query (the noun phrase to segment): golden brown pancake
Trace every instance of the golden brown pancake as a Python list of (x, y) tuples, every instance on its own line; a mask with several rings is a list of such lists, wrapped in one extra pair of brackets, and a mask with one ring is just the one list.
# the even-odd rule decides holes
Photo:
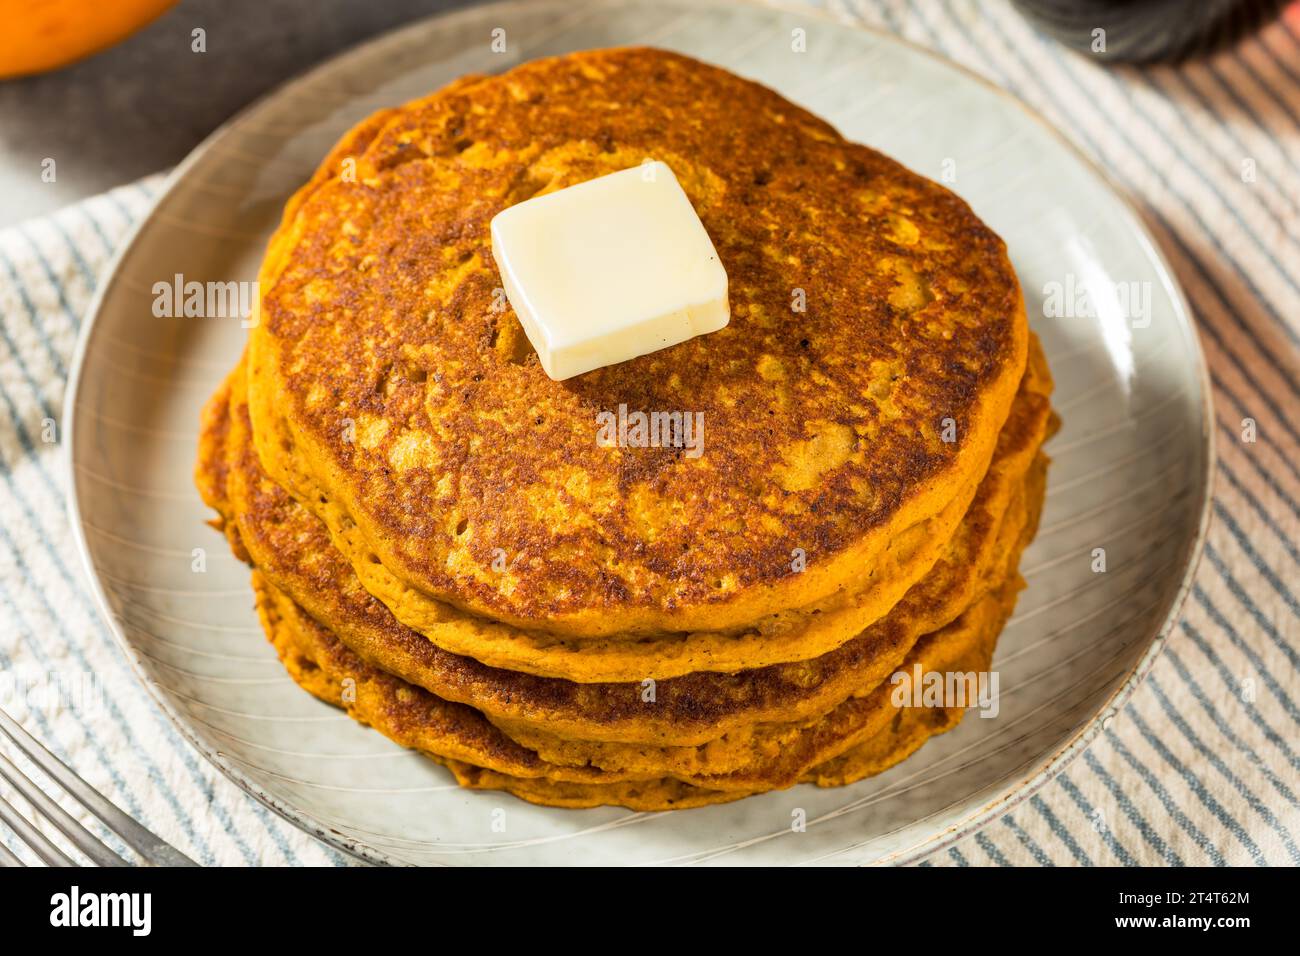
[[(360, 584), (316, 520), (262, 473), (249, 438), (237, 375), (212, 401), (206, 413), (198, 480), (206, 500), (222, 514), (237, 554), (257, 564), (262, 573), (366, 660), (446, 698), (475, 706), (512, 732), (526, 733), (530, 726), (577, 739), (637, 743), (695, 745), (756, 722), (806, 719), (826, 712), (858, 688), (882, 679), (921, 634), (942, 627), (998, 581), (1009, 545), (1004, 519), (1047, 425), (1048, 401), (1041, 391), (1024, 387), (1015, 413), (1000, 437), (997, 458), (944, 558), (884, 620), (835, 651), (810, 661), (749, 670), (731, 675), (703, 672), (656, 682), (653, 704), (647, 702), (643, 682), (580, 684), (488, 667), (470, 658), (445, 652), (400, 624)], [(1029, 376), (1038, 374), (1038, 350)]]
[[(630, 644), (620, 641), (566, 641), (536, 632), (527, 632), (443, 606), (440, 626), (424, 632), (437, 646), (495, 667), (544, 676), (557, 676), (584, 683), (636, 682), (666, 678), (708, 669), (696, 664), (697, 636)], [(1051, 380), (1039, 347), (1034, 343), (1031, 362), (997, 448), (997, 461), (976, 488), (984, 487), (984, 503), (976, 513), (998, 514), (1005, 506), (1016, 472), (1023, 472), (1047, 424)], [(857, 625), (862, 606), (853, 600), (837, 605), (828, 605), (811, 616), (786, 613), (771, 614), (753, 632), (777, 640), (798, 660), (816, 657), (847, 642), (840, 634)], [(258, 489), (263, 498), (278, 499), (277, 485), (261, 472), (260, 459), (244, 456), (242, 466), (234, 471), (235, 497), (246, 514), (269, 512), (276, 523), (288, 512), (276, 499), (251, 507), (252, 496), (238, 488)], [(726, 662), (735, 666), (713, 668), (733, 671), (749, 660), (749, 670), (762, 666), (767, 657), (754, 638), (732, 637), (725, 648)], [(303, 562), (318, 563), (322, 554), (334, 551), (325, 541), (305, 550), (300, 527), (276, 533), (280, 548), (296, 551)], [(927, 602), (928, 609), (955, 616), (966, 601), (941, 599), (959, 593), (958, 581), (944, 576), (932, 593), (942, 600)], [(327, 572), (330, 579), (347, 582), (346, 592), (369, 598), (370, 575), (362, 574), (355, 586), (344, 568), (334, 567)], [(925, 546), (939, 553), (954, 539), (954, 529), (931, 531), (935, 538)], [(969, 569), (958, 559), (940, 565), (941, 573), (969, 575)], [(284, 585), (304, 606), (316, 607), (303, 586)], [(336, 613), (313, 611), (331, 627), (341, 629)], [(905, 553), (911, 545), (901, 540), (890, 551), (893, 556)], [(243, 435), (249, 430), (242, 417), (233, 426)], [(237, 372), (234, 401), (242, 402)], [(365, 565), (383, 575), (382, 566)], [(269, 566), (272, 560), (264, 554), (260, 561)], [(323, 580), (324, 568), (312, 572)], [(860, 627), (849, 635), (855, 638), (864, 629)], [(718, 654), (707, 656), (717, 666)], [(215, 497), (208, 502), (221, 509)], [(420, 682), (407, 670), (403, 675)], [(295, 517), (294, 524), (310, 523)], [(960, 525), (961, 514), (952, 524)]]
[(982, 593), (958, 618), (935, 633), (881, 655), (880, 666), (842, 702), (827, 713), (802, 722), (760, 723), (735, 729), (697, 746), (669, 746), (600, 742), (569, 738), (547, 728), (525, 727), (494, 721), (506, 734), (552, 764), (574, 767), (592, 766), (615, 773), (668, 773), (693, 783), (717, 789), (746, 789), (793, 783), (811, 762), (821, 763), (882, 729), (889, 715), (883, 699), (891, 691), (887, 678), (917, 651), (930, 669), (946, 669), (946, 659), (936, 649), (941, 644), (951, 653), (987, 643), (989, 651), (1020, 586), (1016, 569), (1021, 551), (1031, 538), (1044, 491), (1045, 459), (1039, 459), (998, 536), (998, 567), (993, 586)]
[[(618, 805), (650, 811), (709, 804), (806, 782), (840, 786), (889, 767), (962, 718), (960, 707), (900, 707), (889, 677), (898, 670), (983, 672), (1022, 583), (1017, 568), (1044, 501), (1051, 380), (1001, 241), (953, 194), (863, 147), (761, 86), (673, 53), (622, 48), (536, 61), (496, 77), (467, 77), (426, 98), (373, 116), (346, 135), (287, 206), (259, 273), (261, 297), (247, 355), (205, 410), (197, 482), (237, 555), (251, 563), (260, 619), (292, 677), (310, 692), (448, 767), (460, 783), (554, 806)], [(722, 331), (559, 383), (546, 377), (500, 289), (487, 226), (497, 212), (525, 199), (639, 164), (648, 157), (669, 163), (702, 219), (729, 273), (732, 322)], [(619, 408), (704, 414), (704, 455), (668, 448), (608, 448), (596, 440), (599, 413)]]
[[(895, 706), (887, 683), (868, 696), (848, 701), (825, 718), (781, 731), (783, 750), (738, 772), (715, 775), (674, 771), (663, 779), (637, 772), (551, 765), (501, 734), (471, 708), (449, 702), (366, 664), (253, 572), (260, 616), (271, 640), (293, 678), (308, 691), (405, 746), (416, 748), (449, 767), (463, 784), (506, 790), (529, 800), (563, 806), (622, 805), (640, 809), (670, 809), (703, 804), (790, 786), (801, 779), (816, 780), (819, 773), (846, 776), (849, 767), (875, 773), (909, 754), (928, 736), (952, 726), (961, 715), (954, 707), (927, 713), (927, 708)], [(1016, 575), (995, 593), (985, 596), (950, 626), (925, 638), (907, 659), (906, 667), (919, 666), (925, 671), (987, 671), (996, 637), (1013, 606), (1021, 583)], [(854, 761), (859, 750), (872, 757)], [(837, 761), (823, 773), (819, 767)]]
[[(734, 730), (698, 746), (646, 746), (570, 740), (520, 727), (493, 727), (478, 711), (416, 689), (353, 656), (343, 644), (256, 573), (259, 603), (269, 633), (284, 655), (283, 636), (276, 631), (287, 627), (309, 642), (336, 646), (331, 655), (352, 662), (345, 672), (359, 684), (357, 700), (348, 706), (358, 719), (376, 725), (402, 744), (514, 777), (542, 775), (556, 782), (620, 783), (670, 774), (675, 780), (711, 790), (750, 792), (792, 785), (813, 766), (835, 758), (883, 730), (888, 717), (884, 697), (890, 691), (884, 677), (902, 662), (911, 647), (889, 648), (894, 655), (846, 701), (814, 719), (764, 723)], [(1018, 589), (1015, 572), (1021, 549), (1032, 536), (1044, 489), (1045, 459), (1039, 455), (1007, 516), (999, 523), (995, 562), (1002, 571), (995, 579), (1013, 582), (996, 586), (951, 624), (922, 640), (908, 661), (920, 656), (928, 670), (945, 667), (943, 654), (991, 641), (1004, 618), (998, 614)], [(375, 716), (376, 700), (389, 700), (382, 708), (386, 716)], [(416, 710), (395, 708), (394, 701), (410, 704)], [(295, 674), (304, 685), (311, 675)]]
[[(689, 808), (730, 801), (752, 794), (743, 790), (709, 790), (668, 777), (657, 781), (630, 781), (608, 784), (561, 781), (545, 778), (517, 778), (504, 773), (456, 761), (445, 761), (460, 785), (475, 789), (501, 790), (535, 804), (573, 808), (617, 805), (640, 811), (657, 811)], [(964, 709), (955, 707), (911, 707), (893, 710), (893, 714), (883, 719), (883, 727), (842, 754), (804, 772), (799, 781), (825, 786), (843, 786), (882, 772), (910, 756), (932, 736), (953, 728), (964, 715)], [(988, 637), (966, 653), (946, 660), (949, 668), (966, 672), (987, 671), (996, 637), (1010, 612), (1009, 608), (991, 625)]]
[[(347, 136), (290, 204), (263, 262), (259, 322), (251, 338), (249, 393), (257, 452), (270, 475), (323, 520), (364, 584), (402, 621), (446, 649), (511, 669), (584, 680), (610, 679), (610, 672), (553, 673), (533, 658), (509, 658), (522, 644), (459, 625), (469, 614), (561, 640), (632, 646), (645, 655), (640, 677), (750, 668), (829, 652), (881, 617), (937, 560), (987, 466), (1025, 365), (1027, 330), (1020, 291), (1001, 241), (954, 194), (857, 144), (766, 88), (682, 56), (649, 49), (592, 51), (528, 63), (503, 75), (466, 81), (365, 122)], [(487, 227), (493, 215), (517, 201), (639, 164), (647, 156), (668, 162), (700, 215), (730, 276), (731, 323), (717, 333), (563, 382), (548, 379), (501, 297)], [(697, 459), (673, 449), (602, 449), (594, 440), (596, 414), (619, 407), (704, 412), (705, 452)], [(806, 571), (790, 568), (795, 547), (807, 553)]]

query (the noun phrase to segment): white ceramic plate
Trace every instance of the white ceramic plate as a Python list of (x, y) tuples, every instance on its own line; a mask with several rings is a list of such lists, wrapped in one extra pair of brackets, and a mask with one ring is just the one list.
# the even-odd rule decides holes
[[(535, 0), (466, 10), (420, 23), (347, 53), (281, 89), (217, 132), (181, 165), (103, 284), (78, 354), (68, 403), (73, 523), (106, 614), (148, 688), (195, 746), (244, 788), (297, 824), (346, 850), (375, 861), (462, 864), (565, 862), (861, 863), (915, 859), (1009, 808), (1047, 780), (1093, 737), (1151, 663), (1185, 593), (1204, 530), (1212, 455), (1206, 377), (1189, 313), (1171, 272), (1133, 212), (1092, 167), (1019, 103), (944, 60), (890, 37), (848, 28), (812, 13), (725, 2), (616, 0), (578, 4)], [(655, 44), (705, 59), (774, 87), (846, 133), (955, 188), (1006, 240), (1057, 381), (1056, 403), (1065, 424), (1048, 449), (1055, 458), (1041, 531), (1022, 562), (1029, 585), (997, 648), (1002, 712), (990, 721), (974, 715), (887, 774), (841, 790), (802, 786), (724, 806), (664, 814), (538, 809), (502, 794), (460, 791), (442, 769), (306, 696), (284, 675), (253, 614), (247, 573), (212, 531), (190, 480), (200, 406), (237, 357), (246, 334), (236, 318), (154, 318), (154, 282), (251, 280), (283, 204), (341, 133), (372, 111), (426, 93), (467, 72), (497, 72), (534, 57), (621, 44)], [(506, 53), (490, 48), (495, 28), (505, 30)], [(792, 832), (794, 810), (806, 813), (807, 832)], [(1106, 572), (1093, 571), (1096, 548), (1105, 548)], [(204, 549), (207, 570), (195, 572), (195, 549)], [(807, 52), (794, 52), (795, 30), (803, 30)], [(1078, 308), (1080, 288), (1090, 289), (1091, 308)]]

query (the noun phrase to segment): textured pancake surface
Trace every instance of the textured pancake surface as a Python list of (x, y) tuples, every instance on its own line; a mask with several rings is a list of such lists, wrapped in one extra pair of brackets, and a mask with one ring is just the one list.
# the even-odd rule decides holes
[[(934, 563), (985, 470), (1025, 365), (1027, 329), (1019, 288), (1001, 241), (955, 195), (871, 150), (845, 141), (828, 125), (757, 84), (683, 57), (655, 50), (623, 48), (535, 61), (497, 77), (465, 79), (421, 101), (373, 117), (346, 137), (289, 206), (263, 264), (259, 320), (251, 339), (249, 390), (257, 452), (270, 475), (323, 520), (367, 586), (404, 622), (426, 633), (446, 621), (449, 606), (567, 639), (600, 637), (637, 646), (639, 637), (717, 630), (716, 649), (767, 614), (846, 600), (846, 588), (867, 589), (843, 641), (883, 614)], [(719, 332), (564, 382), (549, 380), (501, 295), (487, 227), (493, 215), (518, 201), (638, 164), (648, 156), (669, 163), (700, 215), (730, 276), (731, 325)], [(619, 408), (704, 413), (704, 452), (696, 459), (670, 448), (604, 448), (596, 444), (596, 415)], [(680, 660), (664, 674), (745, 666), (708, 657)], [(916, 560), (894, 560), (888, 549), (910, 530)], [(807, 570), (791, 573), (792, 549), (807, 553)], [(762, 646), (768, 636), (747, 630), (744, 644)]]
[[(425, 617), (420, 632), (441, 649), (510, 671), (587, 683), (672, 679), (703, 670), (729, 672), (818, 657), (853, 642), (874, 619), (874, 589), (869, 585), (807, 609), (771, 613), (740, 635), (708, 633), (642, 639), (634, 643), (616, 639), (565, 640), (546, 633), (515, 628), (439, 603), (436, 620)], [(937, 517), (900, 536), (889, 546), (887, 565), (908, 569), (921, 562), (930, 569), (949, 547), (966, 516), (1001, 512), (1014, 476), (1025, 469), (1050, 417), (1051, 378), (1036, 339), (1031, 338), (1030, 359), (1011, 413), (999, 434), (992, 466)], [(279, 485), (262, 472), (259, 456), (243, 450), (250, 423), (238, 414), (229, 426), (239, 437), (231, 444), (238, 462), (231, 472), (231, 496), (245, 520), (259, 524), (251, 537), (294, 562), (317, 564), (336, 553), (315, 528), (310, 549), (305, 545), (311, 520), (286, 508)], [(345, 588), (326, 584), (322, 600), (355, 595), (357, 603), (371, 600), (376, 576), (392, 581), (384, 566), (369, 561), (353, 565), (356, 580), (341, 567), (314, 570), (314, 581), (347, 583)], [(927, 610), (955, 614), (963, 607), (953, 575), (971, 575), (972, 568), (951, 555), (938, 565), (943, 573)], [(336, 612), (322, 610), (303, 592), (317, 586), (311, 581), (281, 585), (330, 626), (345, 632)], [(892, 589), (891, 606), (907, 592), (901, 586), (914, 576), (909, 569), (907, 575), (895, 573), (887, 587)], [(237, 369), (230, 386), (234, 405), (243, 405), (244, 376)], [(264, 553), (259, 559), (276, 578), (272, 558)], [(223, 397), (216, 397), (211, 419), (220, 417)], [(966, 506), (977, 493), (983, 500), (975, 509)], [(392, 612), (405, 623), (403, 607)], [(208, 502), (223, 511), (215, 497)]]
[[(657, 682), (654, 707), (645, 706), (641, 670), (633, 669), (628, 683), (578, 683), (491, 667), (467, 656), (448, 653), (399, 623), (364, 587), (332, 545), (320, 522), (265, 475), (251, 446), (239, 369), (212, 400), (205, 414), (198, 476), (204, 497), (221, 515), (239, 556), (256, 564), (262, 573), (366, 660), (446, 698), (477, 706), (503, 726), (525, 731), (530, 726), (581, 739), (644, 743), (697, 744), (756, 721), (803, 719), (825, 711), (889, 667), (923, 633), (943, 626), (996, 583), (1014, 526), (1006, 528), (1028, 468), (1048, 425), (1050, 379), (1035, 345), (1025, 383), (1000, 438), (994, 462), (942, 558), (885, 618), (833, 651), (810, 660), (727, 673), (698, 672)], [(566, 655), (580, 659), (581, 651), (568, 650)]]
[[(205, 408), (196, 482), (237, 556), (251, 564), (259, 618), (291, 677), (314, 695), (447, 767), (459, 783), (553, 806), (615, 805), (649, 811), (705, 805), (805, 783), (836, 787), (885, 770), (961, 719), (965, 705), (904, 706), (895, 700), (893, 673), (983, 673), (1020, 590), (1019, 555), (1035, 533), (1045, 494), (1051, 379), (1002, 243), (954, 194), (857, 144), (766, 88), (685, 57), (650, 49), (611, 49), (531, 62), (499, 76), (464, 78), (426, 98), (374, 115), (346, 134), (290, 203), (264, 257), (248, 353)], [(557, 384), (545, 375), (501, 289), (487, 224), (504, 207), (652, 159), (672, 167), (727, 267), (732, 320), (724, 330)], [(621, 409), (703, 417), (702, 455), (667, 447), (609, 447), (598, 441), (599, 414)]]
[[(639, 807), (650, 806), (647, 781), (668, 774), (673, 780), (655, 786), (654, 792), (676, 793), (682, 784), (723, 792), (753, 792), (789, 786), (815, 772), (825, 782), (833, 771), (819, 768), (882, 733), (891, 733), (886, 676), (897, 667), (919, 663), (927, 670), (947, 669), (951, 655), (991, 644), (1020, 585), (1015, 570), (1022, 548), (1033, 535), (1044, 491), (1045, 459), (1039, 454), (1020, 484), (1009, 512), (999, 523), (996, 547), (990, 552), (999, 569), (992, 582), (955, 621), (918, 641), (883, 648), (879, 663), (846, 700), (812, 719), (762, 723), (732, 730), (698, 746), (648, 746), (569, 740), (533, 729), (494, 725), (477, 710), (415, 687), (364, 661), (255, 571), (255, 585), (268, 634), (284, 658), (288, 639), (318, 662), (313, 666), (285, 659), (296, 679), (325, 700), (332, 697), (314, 684), (327, 678), (320, 671), (322, 654), (358, 689), (348, 711), (406, 746), (477, 768), (473, 779), (545, 777), (546, 784), (511, 784), (514, 790), (534, 791), (534, 798), (545, 801), (556, 785), (601, 783), (602, 798), (621, 803), (633, 782)], [(934, 715), (909, 715), (905, 740), (916, 746), (951, 720)], [(881, 769), (893, 762), (888, 750), (871, 765)], [(242, 542), (242, 534), (231, 526), (232, 541)], [(664, 806), (675, 805), (676, 798), (664, 798)]]
[[(754, 731), (768, 742), (751, 763), (731, 772), (715, 773), (697, 768), (668, 767), (666, 777), (651, 770), (615, 770), (552, 764), (502, 734), (472, 708), (448, 702), (365, 663), (253, 572), (259, 612), (268, 635), (293, 678), (308, 691), (405, 746), (418, 749), (449, 767), (463, 785), (506, 790), (531, 801), (560, 806), (622, 805), (643, 810), (672, 809), (707, 804), (792, 785), (801, 780), (835, 786), (880, 771), (907, 756), (929, 736), (955, 725), (963, 707), (898, 707), (893, 701), (889, 682), (840, 706), (823, 718), (796, 725)], [(983, 597), (953, 623), (922, 640), (904, 662), (903, 670), (980, 672), (987, 670), (996, 638), (1012, 608), (1021, 583), (1015, 574), (996, 591)]]
[[(614, 773), (639, 774), (660, 771), (698, 785), (719, 789), (762, 789), (793, 784), (811, 767), (832, 758), (882, 729), (890, 714), (886, 701), (892, 688), (886, 679), (898, 669), (920, 662), (925, 670), (946, 670), (953, 655), (993, 641), (1020, 585), (1016, 564), (1034, 526), (1023, 495), (1018, 495), (1016, 513), (1003, 523), (1003, 533), (999, 535), (998, 568), (992, 588), (980, 594), (958, 617), (933, 633), (913, 635), (913, 640), (883, 649), (877, 663), (847, 699), (814, 719), (776, 723), (765, 722), (732, 730), (701, 745), (661, 747), (570, 739), (546, 729), (520, 729), (495, 721), (512, 738), (555, 765), (578, 767), (594, 766)], [(1042, 499), (1038, 466), (1031, 470), (1029, 495), (1035, 516)]]

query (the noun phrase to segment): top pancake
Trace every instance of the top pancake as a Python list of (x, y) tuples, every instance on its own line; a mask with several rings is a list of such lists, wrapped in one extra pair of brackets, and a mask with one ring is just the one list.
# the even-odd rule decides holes
[[(263, 264), (260, 316), (250, 347), (250, 407), (259, 457), (273, 478), (319, 515), (335, 510), (332, 530), (352, 523), (364, 545), (347, 553), (354, 565), (376, 560), (388, 574), (365, 582), (399, 617), (421, 594), (512, 625), (583, 638), (741, 628), (766, 614), (831, 598), (877, 567), (892, 539), (934, 517), (979, 482), (1025, 366), (1027, 329), (1020, 292), (1001, 241), (953, 194), (867, 148), (844, 141), (831, 127), (762, 87), (679, 55), (625, 48), (532, 62), (499, 77), (463, 80), (426, 99), (372, 118), (346, 137), (289, 206)], [(711, 236), (730, 278), (731, 324), (722, 331), (563, 382), (549, 380), (499, 292), (487, 225), (497, 212), (523, 199), (636, 165), (649, 156), (672, 167)], [(672, 449), (599, 447), (596, 416), (622, 404), (631, 410), (704, 412), (704, 454), (690, 459)], [(806, 553), (807, 570), (792, 572), (793, 550)]]

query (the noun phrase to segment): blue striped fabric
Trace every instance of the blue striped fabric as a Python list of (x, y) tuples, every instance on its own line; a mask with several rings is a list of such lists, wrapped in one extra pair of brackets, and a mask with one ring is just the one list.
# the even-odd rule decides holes
[[(1211, 369), (1220, 455), (1209, 545), (1183, 618), (1151, 674), (1109, 729), (1055, 781), (994, 824), (927, 859), (933, 865), (1187, 865), (1296, 864), (1300, 822), (1298, 745), (1300, 684), (1300, 573), (1300, 433), (1297, 429), (1300, 253), (1300, 5), (1292, 4), (1280, 21), (1234, 49), (1182, 67), (1108, 67), (1062, 50), (1002, 3), (949, 0), (911, 3), (858, 1), (826, 3), (830, 12), (900, 34), (967, 66), (1029, 103), (1102, 167), (1135, 200), (1190, 297)], [(1247, 417), (1258, 422), (1258, 441), (1241, 440)], [(1256, 182), (1242, 182), (1246, 160), (1257, 170)]]
[[(924, 866), (1300, 864), (1300, 479), (1298, 328), (1294, 306), (1300, 292), (1300, 6), (1239, 48), (1181, 68), (1109, 68), (1060, 50), (1001, 2), (829, 0), (823, 6), (850, 21), (882, 27), (957, 60), (1030, 103), (1099, 163), (1138, 204), (1193, 303), (1211, 369), (1220, 457), (1209, 545), (1185, 613), (1151, 675), (1101, 737), (1054, 782), (979, 832), (931, 854)], [(58, 424), (70, 353), (97, 277), (134, 220), (147, 210), (162, 181), (155, 176), (0, 234), (0, 704), (4, 706), (100, 790), (194, 858), (207, 863), (323, 864), (347, 862), (246, 797), (189, 749), (143, 693), (99, 619), (85, 588), (65, 518)], [(1243, 418), (1258, 422), (1258, 441), (1242, 441)], [(1246, 160), (1258, 171), (1254, 182), (1242, 181)]]
[[(0, 231), (0, 704), (91, 783), (143, 823), (203, 863), (317, 864), (343, 862), (343, 855), (322, 846), (243, 794), (185, 743), (140, 688), (91, 601), (69, 533), (65, 505), (65, 477), (59, 455), (59, 422), (70, 356), (97, 277), (134, 221), (147, 211), (163, 180), (159, 175), (67, 208), (51, 217)], [(22, 857), (26, 853), (0, 827), (0, 839)]]

